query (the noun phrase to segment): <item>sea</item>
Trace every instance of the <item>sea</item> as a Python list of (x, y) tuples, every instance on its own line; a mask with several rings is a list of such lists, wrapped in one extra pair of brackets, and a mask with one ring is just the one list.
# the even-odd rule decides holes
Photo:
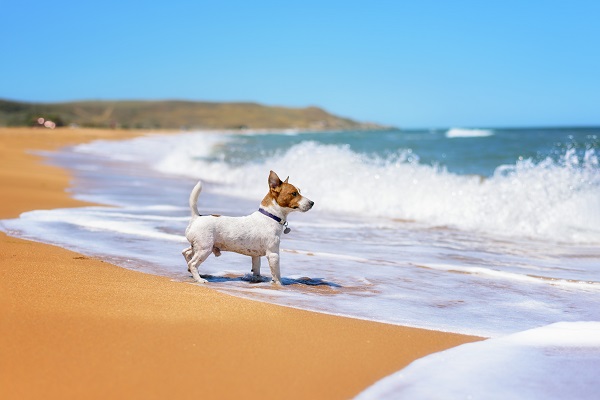
[(124, 141), (95, 141), (44, 154), (48, 163), (66, 168), (73, 174), (72, 197), (104, 206), (29, 211), (16, 219), (0, 221), (0, 229), (14, 236), (59, 245), (130, 269), (165, 276), (185, 284), (194, 284), (180, 250), (187, 246), (184, 234), (190, 215), (187, 197), (199, 179), (204, 188), (199, 200), (199, 213), (239, 216), (255, 212), (267, 191), (270, 169), (300, 188), (302, 194), (316, 203), (308, 213), (292, 213), (288, 218), (290, 233), (282, 236), (281, 267), (284, 287), (272, 286), (266, 261), (262, 265), (263, 282), (252, 281), (249, 257), (231, 253), (209, 258), (199, 268), (209, 287), (236, 296), (324, 313), (400, 325), (481, 336), (488, 339), (429, 356), (366, 389), (359, 398), (514, 398), (519, 399), (598, 398), (597, 380), (600, 375), (600, 128), (565, 128), (384, 130), (324, 132), (282, 131), (205, 131), (147, 135)]

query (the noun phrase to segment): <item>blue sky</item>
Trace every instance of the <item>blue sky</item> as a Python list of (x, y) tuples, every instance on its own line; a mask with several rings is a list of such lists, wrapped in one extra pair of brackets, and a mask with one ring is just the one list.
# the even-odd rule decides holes
[(300, 2), (250, 1), (128, 1), (0, 0), (0, 98), (46, 102), (91, 99), (179, 99), (214, 101), (252, 101), (265, 104), (298, 107), (318, 105), (338, 115), (402, 127), (474, 127), (556, 125), (600, 125), (600, 1), (426, 1), (304, 1)]

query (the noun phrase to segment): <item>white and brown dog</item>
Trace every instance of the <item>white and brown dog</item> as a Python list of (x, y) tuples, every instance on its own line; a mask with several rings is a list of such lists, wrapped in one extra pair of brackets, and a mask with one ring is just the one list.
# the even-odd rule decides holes
[(205, 279), (201, 278), (198, 272), (198, 267), (212, 253), (218, 257), (222, 251), (231, 251), (252, 257), (252, 272), (255, 279), (260, 276), (260, 256), (266, 256), (270, 267), (273, 283), (281, 285), (280, 266), (280, 238), (282, 231), (288, 234), (287, 217), (290, 212), (299, 211), (306, 212), (312, 208), (314, 202), (302, 196), (297, 188), (286, 180), (282, 182), (275, 172), (271, 171), (268, 179), (269, 191), (262, 201), (259, 210), (247, 216), (239, 217), (216, 216), (218, 215), (200, 216), (197, 207), (198, 198), (203, 186), (199, 181), (190, 194), (189, 203), (191, 210), (192, 218), (186, 230), (186, 237), (191, 246), (181, 251), (188, 264), (188, 269), (197, 282), (206, 283)]

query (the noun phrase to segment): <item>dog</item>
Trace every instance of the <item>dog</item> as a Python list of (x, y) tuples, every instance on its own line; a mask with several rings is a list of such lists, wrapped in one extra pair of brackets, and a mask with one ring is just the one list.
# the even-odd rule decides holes
[(260, 280), (261, 257), (266, 255), (272, 276), (272, 284), (281, 285), (280, 266), (280, 238), (282, 233), (288, 233), (287, 220), (288, 214), (295, 211), (308, 212), (315, 203), (300, 194), (300, 190), (288, 182), (289, 177), (282, 182), (275, 172), (271, 171), (268, 178), (269, 190), (260, 205), (259, 210), (247, 216), (239, 217), (233, 217), (214, 215), (201, 216), (196, 205), (203, 186), (200, 180), (196, 185), (189, 196), (189, 204), (191, 211), (191, 218), (185, 234), (191, 246), (181, 251), (188, 265), (188, 270), (199, 284), (208, 282), (199, 276), (198, 266), (212, 253), (218, 258), (223, 250), (250, 256), (252, 260), (252, 268), (253, 280)]

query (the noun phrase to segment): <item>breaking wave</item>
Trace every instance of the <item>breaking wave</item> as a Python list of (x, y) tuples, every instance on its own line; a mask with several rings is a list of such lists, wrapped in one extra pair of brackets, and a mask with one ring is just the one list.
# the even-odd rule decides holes
[[(101, 151), (106, 154), (122, 154), (135, 147), (136, 156), (145, 162), (152, 158), (151, 165), (159, 171), (208, 181), (212, 191), (253, 199), (262, 199), (266, 189), (269, 170), (275, 170), (283, 180), (290, 175), (290, 181), (302, 189), (302, 193), (316, 202), (317, 209), (335, 213), (349, 213), (358, 215), (412, 220), (432, 226), (446, 226), (498, 235), (522, 236), (574, 243), (600, 243), (600, 166), (595, 149), (589, 149), (582, 155), (568, 149), (557, 159), (547, 158), (539, 162), (528, 159), (518, 160), (515, 164), (499, 166), (491, 177), (454, 174), (439, 166), (421, 164), (411, 150), (401, 150), (383, 157), (354, 152), (348, 145), (321, 144), (313, 141), (304, 141), (292, 146), (286, 151), (268, 155), (256, 160), (234, 165), (218, 155), (231, 138), (226, 136), (188, 135), (178, 141), (149, 137), (137, 140), (134, 147), (123, 142), (106, 144), (111, 148)], [(146, 145), (153, 156), (141, 155)], [(169, 142), (158, 146), (156, 140)], [(122, 146), (117, 151), (113, 146)]]

